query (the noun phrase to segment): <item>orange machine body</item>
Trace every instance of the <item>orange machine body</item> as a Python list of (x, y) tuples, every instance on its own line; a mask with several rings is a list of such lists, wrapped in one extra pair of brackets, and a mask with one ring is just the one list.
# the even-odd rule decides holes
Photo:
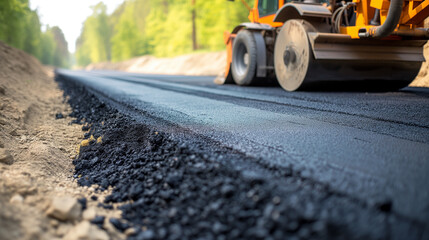
[[(260, 1), (256, 0), (254, 6), (250, 12), (248, 18), (252, 23), (260, 23), (267, 24), (273, 27), (280, 27), (284, 24), (279, 22), (274, 22), (274, 18), (276, 14), (271, 14), (264, 16), (260, 16), (258, 9), (259, 2)], [(283, 0), (279, 0), (278, 3), (278, 9), (279, 9), (284, 5), (285, 1)]]
[[(340, 27), (340, 33), (350, 35), (354, 39), (360, 38), (358, 33), (364, 29), (369, 30), (374, 27), (370, 23), (376, 9), (380, 9), (380, 23), (383, 24), (387, 17), (390, 4), (390, 0), (352, 0), (355, 4), (356, 22), (355, 26)], [(423, 21), (429, 14), (429, 0), (407, 0), (404, 4), (401, 17), (398, 25), (394, 33), (397, 32), (409, 32), (410, 34), (417, 28), (423, 27)], [(392, 35), (391, 38), (395, 38)]]

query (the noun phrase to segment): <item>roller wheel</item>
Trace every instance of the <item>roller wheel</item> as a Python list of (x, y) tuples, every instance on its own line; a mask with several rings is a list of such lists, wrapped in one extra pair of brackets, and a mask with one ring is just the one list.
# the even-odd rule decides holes
[(282, 27), (277, 37), (275, 45), (274, 54), (275, 73), (278, 81), (282, 88), (288, 91), (294, 91), (302, 87), (305, 83), (306, 76), (313, 62), (313, 56), (309, 42), (307, 32), (316, 31), (311, 24), (304, 20), (288, 20)]
[(257, 55), (256, 44), (255, 40), (251, 32), (246, 30), (241, 30), (237, 35), (233, 43), (232, 56), (231, 70), (233, 79), (236, 84), (246, 86), (251, 85), (256, 83), (256, 77), (255, 75), (257, 66), (256, 61)]

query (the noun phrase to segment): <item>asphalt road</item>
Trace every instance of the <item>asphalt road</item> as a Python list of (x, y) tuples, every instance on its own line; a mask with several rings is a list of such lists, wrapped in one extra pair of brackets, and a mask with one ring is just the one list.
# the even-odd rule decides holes
[[(429, 89), (419, 88), (406, 88), (396, 92), (344, 92), (340, 91), (328, 92), (285, 92), (279, 87), (240, 87), (233, 85), (215, 85), (212, 77), (169, 76), (100, 71), (94, 72), (59, 70), (59, 74), (84, 84), (125, 111), (141, 112), (174, 124), (256, 158), (260, 158), (272, 165), (291, 166), (301, 172), (301, 176), (326, 184), (337, 191), (370, 205), (388, 201), (392, 203), (392, 212), (399, 217), (429, 225)], [(158, 127), (164, 131), (174, 132), (174, 129)]]

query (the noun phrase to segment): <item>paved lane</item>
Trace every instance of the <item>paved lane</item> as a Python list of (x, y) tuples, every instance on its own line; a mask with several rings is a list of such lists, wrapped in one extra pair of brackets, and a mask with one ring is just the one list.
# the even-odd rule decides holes
[[(137, 74), (106, 71), (89, 72), (60, 70), (59, 74), (77, 81), (89, 87), (95, 92), (114, 102), (118, 108), (133, 109), (170, 122), (221, 143), (234, 149), (262, 159), (273, 165), (291, 165), (301, 172), (302, 177), (311, 178), (328, 185), (334, 190), (371, 204), (388, 201), (393, 203), (393, 212), (397, 215), (429, 223), (429, 138), (429, 90), (420, 88), (406, 88), (399, 92), (381, 93), (346, 92), (300, 92), (288, 93), (277, 87), (240, 87), (232, 85), (220, 86), (213, 84), (213, 77), (195, 77)], [(163, 129), (170, 132), (175, 129)]]

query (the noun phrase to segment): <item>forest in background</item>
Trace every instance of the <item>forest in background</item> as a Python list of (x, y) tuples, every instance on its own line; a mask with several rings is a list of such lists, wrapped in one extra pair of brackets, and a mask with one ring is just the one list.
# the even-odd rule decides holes
[(30, 9), (28, 0), (0, 0), (0, 40), (12, 46), (22, 50), (36, 57), (44, 64), (59, 67), (70, 67), (70, 55), (68, 51), (68, 46), (61, 28), (55, 26), (51, 27), (47, 26), (45, 31), (41, 31), (41, 25), (39, 16), (37, 11)]
[[(92, 7), (93, 13), (84, 22), (81, 34), (76, 43), (76, 51), (75, 55), (77, 64), (83, 66), (93, 63), (108, 61), (116, 62), (147, 54), (163, 57), (167, 57), (199, 51), (214, 51), (224, 49), (223, 34), (225, 30), (231, 31), (239, 23), (247, 21), (248, 11), (240, 1), (212, 0), (208, 1), (198, 0), (125, 0), (112, 14), (108, 15), (106, 7), (102, 2)], [(252, 0), (246, 0), (250, 5)]]

